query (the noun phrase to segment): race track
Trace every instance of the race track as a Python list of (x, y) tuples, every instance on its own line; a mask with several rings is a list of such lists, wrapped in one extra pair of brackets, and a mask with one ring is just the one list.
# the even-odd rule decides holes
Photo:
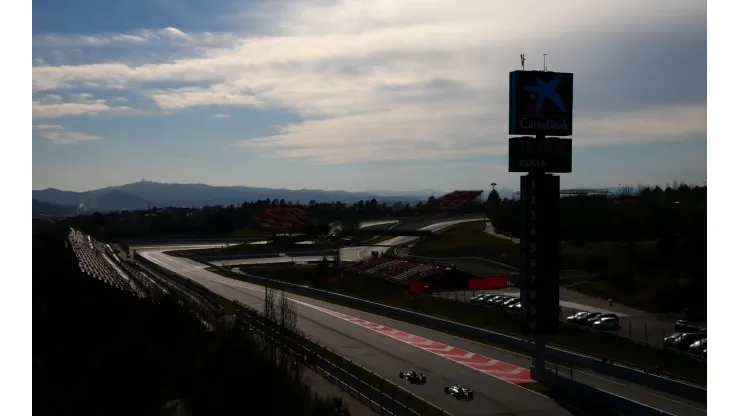
[[(423, 386), (401, 383), (404, 387), (454, 415), (567, 415), (571, 413), (551, 399), (525, 388), (518, 384), (527, 381), (530, 358), (522, 355), (399, 321), (297, 295), (289, 294), (290, 298), (296, 302), (300, 327), (308, 336), (396, 383), (403, 382), (398, 377), (398, 372), (414, 369), (428, 374), (428, 383)], [(230, 299), (238, 300), (260, 311), (264, 303), (264, 287), (227, 278), (208, 271), (203, 264), (189, 259), (169, 256), (162, 252), (175, 249), (171, 246), (165, 248), (151, 246), (136, 248), (142, 256), (170, 270), (199, 283), (216, 293)], [(583, 371), (573, 371), (574, 379), (647, 404), (677, 415), (706, 415), (706, 405), (691, 402), (626, 382)], [(453, 383), (460, 383), (476, 391), (476, 399), (471, 402), (460, 402), (443, 394), (443, 386)], [(368, 248), (355, 247), (358, 259), (369, 252)], [(433, 230), (439, 230), (451, 224), (425, 224)], [(394, 242), (399, 244), (415, 237), (396, 237)], [(382, 250), (381, 246), (370, 249)]]
[[(398, 377), (398, 372), (413, 369), (426, 373), (429, 379), (426, 386), (404, 384), (405, 388), (455, 415), (566, 415), (570, 414), (549, 398), (498, 378), (471, 368), (454, 361), (325, 312), (321, 308), (343, 313), (391, 328), (413, 334), (495, 359), (495, 352), (472, 343), (465, 344), (466, 348), (459, 346), (461, 340), (446, 336), (453, 344), (449, 344), (439, 333), (381, 317), (296, 295), (289, 295), (296, 303), (300, 326), (306, 335), (396, 383), (401, 381)], [(228, 298), (240, 301), (258, 310), (262, 310), (264, 303), (264, 288), (259, 286), (226, 278), (205, 270), (202, 264), (191, 260), (173, 257), (154, 251), (143, 251), (142, 255), (152, 261), (199, 283), (216, 293)], [(461, 383), (478, 393), (473, 402), (460, 402), (443, 394), (444, 385), (453, 383)]]

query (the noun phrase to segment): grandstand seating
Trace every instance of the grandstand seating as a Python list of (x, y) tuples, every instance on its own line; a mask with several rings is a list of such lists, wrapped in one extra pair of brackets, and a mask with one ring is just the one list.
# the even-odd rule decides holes
[(71, 228), (68, 237), (68, 241), (79, 263), (80, 269), (85, 273), (112, 286), (140, 297), (144, 297), (146, 294), (138, 284), (120, 268), (116, 264), (108, 255), (109, 247), (105, 244), (101, 243), (87, 235)]
[(474, 205), (478, 197), (484, 192), (480, 190), (475, 190), (473, 191), (455, 191), (445, 195), (429, 203), (427, 208), (445, 211), (455, 210), (470, 205)]
[(347, 270), (359, 273), (361, 275), (373, 277), (400, 284), (406, 284), (411, 281), (424, 280), (438, 273), (441, 273), (443, 269), (439, 266), (411, 261), (389, 257), (382, 257), (378, 258), (372, 258), (358, 262), (348, 267)]
[(172, 294), (184, 305), (189, 305), (208, 329), (214, 329), (209, 320), (221, 315), (223, 311), (222, 307), (213, 299), (209, 296), (209, 292), (203, 287), (186, 279), (177, 279), (171, 276), (165, 277), (152, 272), (135, 261), (132, 263), (120, 260), (112, 247), (74, 229), (70, 228), (65, 245), (71, 246), (82, 272), (88, 275), (123, 291), (142, 298), (148, 297), (157, 303), (163, 294)]

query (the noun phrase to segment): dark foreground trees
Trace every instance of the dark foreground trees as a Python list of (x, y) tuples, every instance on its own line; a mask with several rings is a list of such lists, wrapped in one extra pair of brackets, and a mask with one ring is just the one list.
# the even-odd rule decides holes
[[(136, 299), (80, 273), (71, 250), (64, 247), (64, 229), (50, 228), (33, 234), (33, 385), (34, 410), (40, 414), (140, 415), (173, 414), (178, 406), (186, 407), (189, 415), (265, 414), (288, 415), (329, 415), (333, 412), (331, 403), (314, 399), (301, 383), (267, 359), (254, 341), (236, 332), (206, 332), (187, 310), (167, 298), (159, 306), (146, 299)], [(162, 410), (169, 403), (169, 411)]]

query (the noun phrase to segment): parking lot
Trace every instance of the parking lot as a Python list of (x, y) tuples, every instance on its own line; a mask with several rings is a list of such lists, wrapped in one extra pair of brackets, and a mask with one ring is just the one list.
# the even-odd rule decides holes
[[(561, 286), (560, 291), (560, 320), (564, 322), (567, 317), (582, 311), (589, 312), (612, 313), (618, 316), (620, 328), (612, 332), (616, 335), (631, 339), (637, 342), (659, 347), (663, 345), (663, 339), (676, 332), (674, 328), (674, 322), (679, 317), (650, 313), (616, 303), (611, 306), (607, 300), (592, 297)], [(486, 293), (519, 297), (519, 290), (516, 286), (498, 290), (469, 290), (450, 292), (441, 292), (434, 295), (444, 298), (468, 303), (472, 297), (479, 294)], [(520, 319), (516, 313), (512, 313), (512, 319)], [(706, 326), (706, 322), (699, 322), (700, 325)]]

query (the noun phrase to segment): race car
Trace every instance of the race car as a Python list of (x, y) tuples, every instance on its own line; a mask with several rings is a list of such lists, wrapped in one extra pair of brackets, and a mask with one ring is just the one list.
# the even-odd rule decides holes
[(426, 376), (422, 373), (418, 373), (414, 370), (406, 372), (400, 372), (399, 374), (400, 378), (407, 380), (413, 384), (426, 384)]
[(448, 386), (444, 388), (445, 394), (451, 395), (459, 400), (467, 400), (469, 401), (474, 399), (474, 393), (471, 389), (467, 388), (461, 386), (456, 384), (452, 386)]

